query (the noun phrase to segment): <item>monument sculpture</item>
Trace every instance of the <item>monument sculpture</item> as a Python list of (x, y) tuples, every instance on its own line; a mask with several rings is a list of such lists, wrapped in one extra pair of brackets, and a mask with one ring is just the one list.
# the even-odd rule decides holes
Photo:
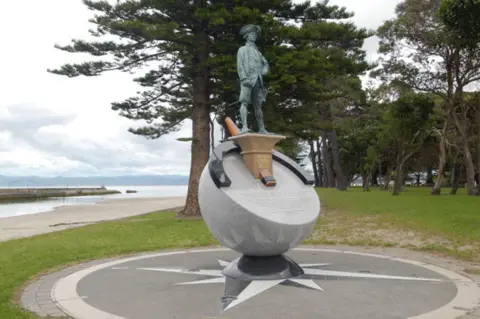
[[(453, 319), (477, 309), (480, 298), (480, 290), (476, 282), (442, 267), (385, 255), (308, 247), (289, 252), (311, 233), (320, 214), (320, 201), (313, 187), (314, 179), (297, 163), (275, 149), (275, 144), (286, 137), (281, 135), (263, 133), (261, 124), (259, 133), (241, 131), (232, 120), (227, 117), (226, 125), (232, 137), (216, 146), (200, 177), (198, 198), (203, 219), (215, 238), (228, 249), (183, 250), (153, 253), (80, 265), (47, 276), (27, 287), (19, 300), (22, 305), (42, 316), (47, 315), (81, 319), (112, 319), (143, 318), (170, 319), (228, 318), (233, 319), (266, 318), (368, 318), (373, 319), (406, 318)], [(257, 72), (250, 85), (262, 91), (263, 85)], [(214, 284), (224, 285), (223, 296), (215, 289)], [(373, 279), (384, 282), (374, 286)], [(252, 30), (251, 25), (241, 31)], [(389, 268), (394, 273), (388, 276)]]
[(240, 34), (246, 41), (245, 45), (239, 48), (237, 55), (237, 67), (241, 90), (239, 98), (240, 105), (241, 133), (250, 132), (247, 121), (248, 105), (252, 104), (255, 116), (259, 129), (259, 133), (264, 134), (268, 133), (265, 129), (262, 107), (263, 103), (266, 101), (267, 91), (264, 84), (263, 77), (269, 72), (269, 66), (268, 62), (259, 50), (255, 43), (260, 32), (261, 28), (255, 25), (246, 25), (240, 30)]
[[(241, 105), (240, 110), (242, 129), (238, 128), (230, 118), (225, 119), (231, 137), (214, 148), (212, 155), (201, 176), (199, 186), (199, 202), (202, 216), (210, 231), (219, 242), (242, 255), (224, 268), (223, 273), (227, 279), (225, 293), (234, 289), (227, 284), (258, 280), (276, 280), (300, 277), (305, 274), (303, 270), (295, 261), (283, 255), (311, 234), (320, 212), (320, 201), (313, 187), (314, 178), (293, 160), (273, 148), (286, 136), (269, 133), (265, 129), (261, 107), (266, 98), (266, 92), (262, 78), (268, 71), (268, 63), (258, 50), (254, 43), (260, 30), (259, 26), (247, 25), (240, 30), (240, 35), (246, 38), (247, 44), (238, 50), (238, 70), (241, 87), (240, 99)], [(260, 132), (254, 133), (247, 128), (247, 109), (249, 102), (253, 105)]]

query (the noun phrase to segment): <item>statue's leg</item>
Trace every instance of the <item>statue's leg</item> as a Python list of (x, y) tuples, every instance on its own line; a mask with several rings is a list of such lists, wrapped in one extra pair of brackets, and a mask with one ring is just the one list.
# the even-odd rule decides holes
[(268, 134), (268, 133), (265, 128), (264, 121), (264, 117), (262, 108), (263, 98), (263, 92), (261, 86), (257, 84), (254, 88), (253, 92), (252, 93), (252, 99), (255, 115), (259, 130), (259, 133), (264, 134)]
[(241, 88), (240, 96), (239, 100), (241, 104), (240, 108), (241, 132), (242, 133), (248, 132), (249, 130), (247, 121), (248, 111), (248, 106), (249, 102), (251, 99), (252, 92), (252, 88), (242, 85)]
[(247, 122), (248, 108), (247, 110), (248, 103), (244, 102), (242, 102), (240, 108), (240, 116), (242, 128), (241, 127), (241, 132), (246, 132), (249, 130), (248, 127)]
[(254, 104), (254, 108), (255, 116), (258, 126), (259, 130), (259, 133), (266, 133), (265, 127), (264, 124), (264, 118), (262, 108), (262, 104), (258, 102)]

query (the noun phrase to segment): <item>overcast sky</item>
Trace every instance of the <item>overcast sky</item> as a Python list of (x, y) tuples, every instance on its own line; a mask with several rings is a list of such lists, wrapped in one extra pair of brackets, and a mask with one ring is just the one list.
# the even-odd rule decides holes
[[(78, 0), (25, 0), (21, 1), (5, 1), (0, 12), (0, 30), (3, 46), (0, 52), (0, 175), (79, 176), (137, 174), (189, 174), (190, 150), (189, 143), (178, 142), (177, 137), (191, 137), (189, 121), (185, 123), (181, 131), (153, 141), (130, 133), (126, 130), (135, 123), (120, 116), (111, 109), (110, 103), (134, 96), (138, 88), (131, 80), (132, 76), (121, 73), (110, 73), (94, 78), (68, 78), (47, 73), (46, 68), (55, 68), (65, 63), (87, 61), (89, 56), (66, 53), (53, 48), (55, 43), (67, 44), (71, 38), (88, 38), (88, 29), (92, 28), (88, 20), (93, 14)], [(393, 17), (395, 7), (399, 0), (331, 0), (331, 4), (345, 6), (357, 15), (352, 19), (360, 26), (375, 29), (385, 20)], [(365, 44), (370, 59), (375, 59), (376, 39), (368, 39)]]

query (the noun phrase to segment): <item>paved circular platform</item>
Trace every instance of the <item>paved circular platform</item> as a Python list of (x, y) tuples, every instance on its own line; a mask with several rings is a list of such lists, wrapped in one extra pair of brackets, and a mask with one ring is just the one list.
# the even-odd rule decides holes
[(281, 280), (242, 282), (224, 278), (220, 271), (239, 254), (226, 249), (215, 249), (180, 251), (144, 255), (110, 261), (99, 261), (87, 266), (78, 266), (74, 271), (57, 281), (50, 293), (57, 307), (70, 316), (79, 319), (209, 319), (308, 318), (342, 319), (351, 318), (387, 319), (412, 318), (419, 319), (436, 318), (449, 319), (457, 318), (476, 306), (480, 298), (480, 289), (472, 280), (449, 270), (421, 262), (365, 253), (315, 248), (298, 248), (286, 254), (301, 265), (306, 273), (303, 277), (289, 280)]

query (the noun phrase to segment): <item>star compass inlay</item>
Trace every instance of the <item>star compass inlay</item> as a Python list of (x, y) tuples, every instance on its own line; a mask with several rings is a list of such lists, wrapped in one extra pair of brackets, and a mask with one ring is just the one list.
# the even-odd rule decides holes
[(225, 284), (225, 294), (222, 299), (223, 309), (225, 311), (230, 309), (265, 291), (278, 285), (309, 289), (315, 292), (322, 292), (325, 290), (315, 281), (328, 278), (353, 278), (395, 280), (441, 282), (441, 279), (437, 279), (417, 277), (394, 276), (390, 275), (366, 273), (339, 271), (322, 269), (320, 268), (333, 265), (329, 263), (309, 263), (299, 264), (304, 271), (305, 275), (296, 278), (272, 280), (262, 280), (244, 281), (225, 277), (221, 271), (231, 262), (223, 260), (217, 260), (222, 269), (198, 269), (176, 268), (137, 268), (137, 270), (171, 273), (186, 274), (209, 277), (205, 279), (192, 281), (180, 282), (175, 285)]

